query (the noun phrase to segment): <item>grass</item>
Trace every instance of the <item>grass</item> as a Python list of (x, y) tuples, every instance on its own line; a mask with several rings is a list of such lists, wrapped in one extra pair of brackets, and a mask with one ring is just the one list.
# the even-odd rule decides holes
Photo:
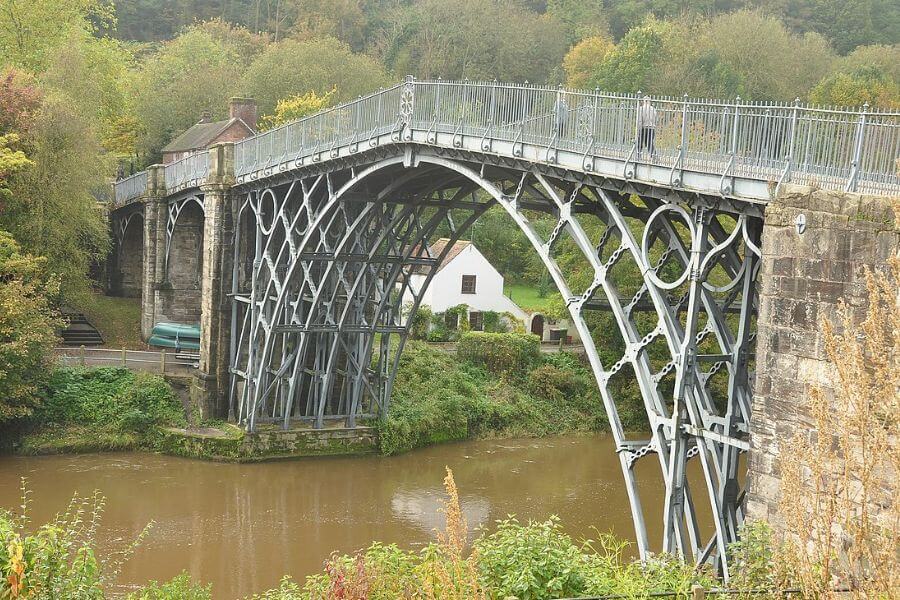
[(73, 308), (85, 314), (90, 323), (100, 331), (106, 346), (113, 348), (123, 348), (137, 350), (146, 349), (146, 345), (141, 338), (141, 300), (137, 298), (125, 298), (108, 296), (92, 293), (73, 304)]
[[(477, 437), (536, 437), (554, 434), (606, 430), (608, 425), (598, 392), (589, 370), (576, 356), (565, 353), (538, 356), (525, 372), (504, 375), (486, 371), (487, 361), (467, 361), (453, 353), (436, 351), (420, 341), (409, 342), (401, 356), (388, 418), (378, 422), (381, 453), (393, 454), (441, 442)], [(623, 410), (626, 420), (633, 410), (623, 403)]]
[(559, 298), (558, 292), (554, 290), (549, 291), (544, 297), (540, 297), (537, 287), (532, 286), (525, 284), (515, 284), (507, 283), (504, 287), (504, 294), (524, 310), (530, 312), (540, 312), (549, 310), (549, 304), (555, 299)]
[(124, 451), (137, 449), (140, 445), (140, 436), (133, 432), (121, 431), (114, 428), (99, 428), (95, 426), (66, 424), (68, 425), (50, 425), (22, 435), (17, 444), (16, 453), (24, 455), (66, 454), (107, 451)]

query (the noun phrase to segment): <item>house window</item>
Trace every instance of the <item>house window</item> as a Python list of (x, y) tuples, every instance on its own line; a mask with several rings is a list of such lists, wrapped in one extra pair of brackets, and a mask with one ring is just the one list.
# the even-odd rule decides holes
[(462, 278), (461, 294), (476, 294), (476, 275), (463, 275)]
[(448, 330), (455, 331), (458, 327), (458, 323), (459, 315), (457, 312), (448, 310), (445, 314), (445, 325)]
[(483, 331), (483, 313), (481, 312), (474, 311), (469, 313), (469, 319), (470, 329), (473, 331)]

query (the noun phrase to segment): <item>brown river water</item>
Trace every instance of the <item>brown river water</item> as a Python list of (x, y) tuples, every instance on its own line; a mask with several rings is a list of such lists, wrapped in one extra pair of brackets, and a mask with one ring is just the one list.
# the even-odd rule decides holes
[[(376, 540), (414, 549), (428, 542), (443, 521), (438, 512), (445, 464), (453, 470), (470, 527), (486, 526), (513, 513), (522, 521), (558, 515), (567, 531), (580, 539), (608, 531), (633, 540), (632, 517), (612, 439), (602, 435), (537, 439), (476, 441), (440, 445), (393, 457), (322, 458), (255, 464), (225, 464), (138, 453), (37, 457), (0, 456), (0, 507), (12, 509), (20, 504), (19, 479), (26, 476), (32, 499), (30, 516), (35, 524), (44, 522), (63, 509), (74, 493), (87, 494), (98, 489), (107, 499), (99, 545), (101, 552), (122, 548), (151, 521), (155, 523), (146, 539), (121, 571), (119, 592), (151, 579), (166, 580), (186, 569), (197, 580), (213, 583), (214, 599), (234, 599), (275, 586), (285, 573), (298, 578), (319, 571), (331, 552), (350, 553)], [(651, 457), (638, 463), (638, 476), (652, 541), (658, 541), (662, 499), (658, 461)]]

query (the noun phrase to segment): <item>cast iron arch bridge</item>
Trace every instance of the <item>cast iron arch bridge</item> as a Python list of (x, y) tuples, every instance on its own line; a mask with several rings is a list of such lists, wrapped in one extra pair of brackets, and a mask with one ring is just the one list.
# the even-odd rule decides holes
[[(439, 232), (458, 240), (488, 207), (499, 205), (526, 235), (563, 297), (588, 356), (617, 447), (642, 556), (651, 550), (633, 468), (643, 457), (658, 464), (666, 492), (662, 548), (698, 562), (712, 562), (728, 576), (727, 545), (736, 539), (743, 519), (742, 454), (748, 449), (757, 282), (763, 210), (786, 183), (886, 195), (900, 192), (896, 162), (900, 152), (899, 113), (831, 110), (794, 103), (751, 103), (682, 98), (652, 98), (654, 130), (652, 142), (641, 131), (643, 96), (491, 82), (407, 81), (230, 145), (219, 146), (116, 183), (115, 232), (124, 233), (136, 199), (157, 197), (157, 274), (165, 280), (180, 213), (189, 202), (206, 210), (203, 269), (212, 281), (204, 284), (203, 327), (215, 329), (217, 305), (205, 299), (220, 280), (226, 310), (218, 333), (205, 332), (206, 354), (227, 354), (227, 382), (219, 381), (218, 394), (227, 397), (229, 416), (251, 431), (263, 423), (311, 422), (316, 428), (337, 417), (353, 427), (359, 419), (387, 414), (395, 375), (416, 307), (442, 257), (430, 255), (428, 241)], [(624, 431), (617, 411), (622, 390), (637, 389), (643, 402), (649, 435), (637, 440)], [(557, 224), (549, 233), (532, 226), (535, 213), (552, 214)], [(425, 287), (410, 288), (412, 271), (427, 273)], [(699, 478), (688, 480), (688, 462), (696, 461)], [(407, 291), (416, 299), (410, 307), (401, 303)], [(567, 262), (557, 261), (561, 247), (568, 249)], [(218, 357), (204, 356), (206, 372)]]

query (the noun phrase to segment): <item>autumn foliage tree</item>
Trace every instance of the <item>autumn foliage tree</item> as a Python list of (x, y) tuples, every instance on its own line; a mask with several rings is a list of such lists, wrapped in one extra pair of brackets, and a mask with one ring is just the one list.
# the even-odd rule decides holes
[(42, 388), (52, 369), (52, 350), (56, 341), (55, 328), (61, 324), (51, 307), (51, 300), (58, 290), (57, 281), (47, 273), (45, 260), (22, 253), (18, 243), (6, 232), (0, 230), (0, 423), (29, 416), (40, 401)]

